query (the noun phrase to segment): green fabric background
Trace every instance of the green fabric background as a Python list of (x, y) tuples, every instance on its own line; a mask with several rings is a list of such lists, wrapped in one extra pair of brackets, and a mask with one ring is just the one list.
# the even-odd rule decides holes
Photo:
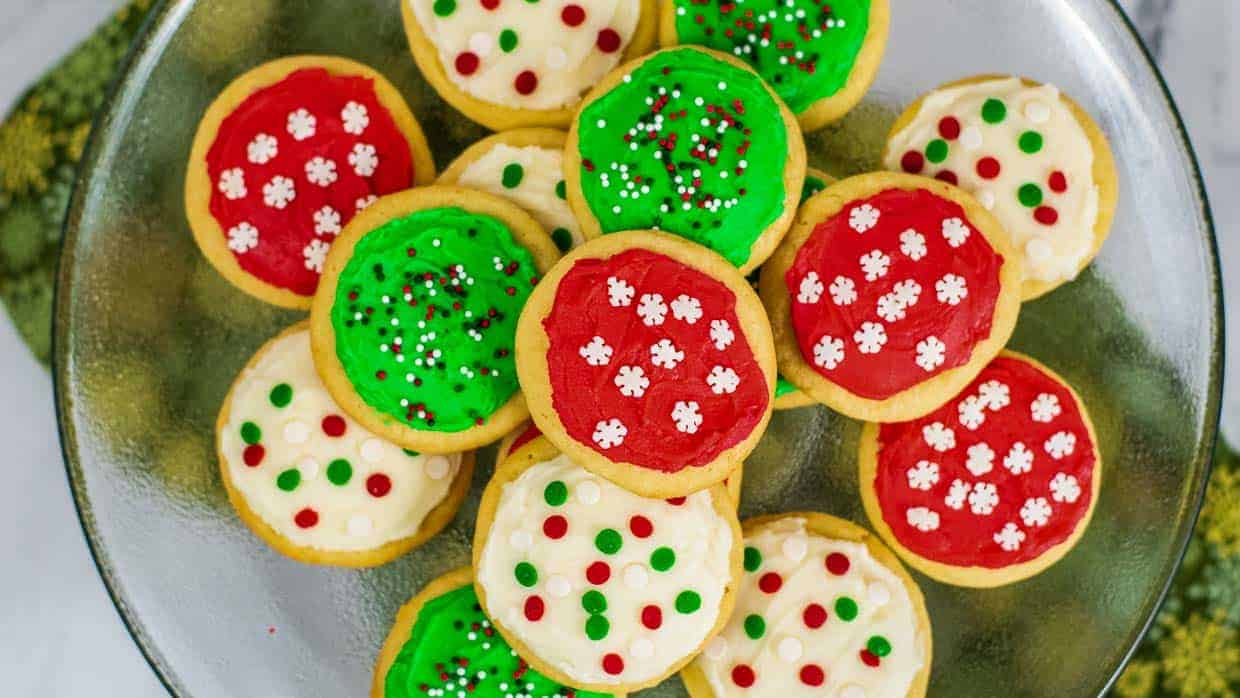
[[(24, 95), (0, 127), (0, 299), (34, 355), (46, 365), (50, 358), (52, 296), (63, 223), (76, 169), (95, 114), (153, 0), (134, 0), (59, 63)], [(1227, 445), (1220, 444), (1206, 503), (1183, 565), (1156, 623), (1116, 687), (1115, 695), (1125, 698), (1178, 695), (1195, 698), (1240, 696), (1240, 459)]]

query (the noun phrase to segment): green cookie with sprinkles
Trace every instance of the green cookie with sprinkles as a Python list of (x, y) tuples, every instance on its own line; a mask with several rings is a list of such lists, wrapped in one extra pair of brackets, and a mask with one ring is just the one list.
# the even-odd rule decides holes
[(474, 591), (472, 569), (461, 568), (434, 580), (398, 612), (397, 619), (380, 653), (372, 683), (371, 698), (441, 698), (468, 695), (484, 698), (505, 698), (520, 695), (532, 698), (603, 698), (607, 695), (576, 690), (551, 680), (531, 668), (497, 633), (482, 610)]
[(510, 202), (488, 193), (437, 185), (408, 191), (375, 201), (352, 221), (332, 246), (311, 311), (312, 348), (317, 369), (334, 400), (351, 417), (376, 434), (409, 449), (434, 454), (458, 452), (496, 441), (529, 416), (517, 382), (513, 349), (516, 321), (533, 287), (558, 258), (558, 250), (548, 233), (528, 214)]
[(660, 44), (666, 46), (686, 44), (703, 46), (733, 55), (749, 64), (770, 84), (796, 115), (803, 130), (815, 130), (841, 118), (861, 100), (875, 77), (885, 49), (889, 25), (889, 0), (686, 0), (661, 0)]
[(796, 117), (757, 73), (739, 59), (704, 48), (689, 46), (665, 49), (619, 67), (605, 78), (587, 97), (571, 128), (564, 159), (569, 201), (587, 239), (625, 230), (652, 229), (673, 233), (713, 249), (743, 272), (752, 271), (773, 252), (794, 218), (806, 172), (806, 153)]

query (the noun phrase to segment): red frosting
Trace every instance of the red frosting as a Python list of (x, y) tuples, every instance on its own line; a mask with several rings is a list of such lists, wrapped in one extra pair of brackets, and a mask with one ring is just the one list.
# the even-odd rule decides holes
[[(412, 187), (415, 173), (409, 143), (375, 93), (373, 80), (365, 77), (331, 75), (323, 68), (294, 71), (280, 82), (256, 91), (223, 121), (207, 156), (207, 169), (213, 186), (210, 207), (242, 269), (263, 281), (307, 297), (315, 292), (327, 249), (339, 230), (373, 198)], [(314, 121), (301, 117), (303, 108)], [(292, 197), (288, 197), (287, 182), (292, 184)]]
[(791, 319), (803, 357), (822, 376), (858, 396), (878, 400), (889, 398), (944, 371), (968, 363), (975, 346), (990, 335), (994, 310), (1000, 291), (999, 274), (1003, 259), (967, 219), (961, 205), (925, 190), (889, 189), (863, 200), (851, 201), (836, 215), (818, 224), (786, 273), (785, 281), (791, 297)]
[(541, 432), (535, 424), (531, 423), (513, 441), (508, 450), (508, 454), (513, 453), (523, 446), (541, 435)]
[(1001, 356), (990, 363), (967, 389), (942, 408), (917, 421), (882, 425), (878, 435), (879, 451), (874, 487), (884, 520), (902, 545), (922, 557), (948, 565), (999, 568), (1032, 560), (1068, 538), (1090, 509), (1096, 454), (1079, 405), (1066, 387), (1027, 361)]
[(743, 334), (735, 311), (736, 297), (726, 285), (671, 258), (642, 249), (632, 249), (606, 259), (584, 259), (575, 263), (558, 285), (553, 308), (543, 323), (551, 344), (546, 359), (550, 376), (553, 405), (569, 436), (612, 459), (666, 472), (706, 464), (750, 435), (767, 410), (771, 388)]

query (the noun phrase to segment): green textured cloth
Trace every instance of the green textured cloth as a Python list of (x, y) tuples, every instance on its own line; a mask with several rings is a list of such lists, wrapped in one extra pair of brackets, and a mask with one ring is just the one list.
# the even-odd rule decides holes
[[(0, 127), (0, 298), (34, 354), (45, 363), (50, 359), (52, 287), (64, 218), (76, 168), (94, 115), (153, 0), (137, 0), (120, 11), (29, 90)], [(1153, 628), (1115, 689), (1120, 698), (1179, 695), (1192, 698), (1240, 697), (1240, 460), (1230, 448), (1221, 444), (1206, 502), (1183, 567)]]

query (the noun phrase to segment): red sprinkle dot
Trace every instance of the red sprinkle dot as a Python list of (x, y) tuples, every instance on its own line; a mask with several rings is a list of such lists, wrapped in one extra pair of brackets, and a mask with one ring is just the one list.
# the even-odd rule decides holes
[(546, 536), (551, 539), (560, 539), (567, 533), (567, 520), (562, 515), (552, 515), (545, 519), (543, 525), (543, 531)]
[(376, 473), (369, 476), (366, 481), (366, 489), (373, 497), (380, 498), (386, 496), (390, 491), (392, 486), (390, 478), (386, 475), (382, 473)]
[(865, 664), (871, 667), (878, 667), (880, 663), (880, 658), (872, 653), (867, 649), (860, 650), (860, 658)]
[(597, 39), (597, 46), (599, 50), (605, 53), (613, 53), (619, 49), (622, 41), (620, 35), (614, 30), (610, 28), (605, 28), (599, 32)]
[(680, 496), (678, 497), (670, 498), (666, 500), (667, 503), (676, 506), (680, 506), (684, 504), (686, 500), (686, 496)]
[(561, 12), (561, 18), (564, 23), (572, 28), (580, 25), (586, 20), (586, 11), (579, 5), (571, 4), (565, 6)]
[(935, 175), (935, 179), (954, 185), (958, 184), (958, 178), (956, 174), (950, 170), (943, 170)]
[(322, 419), (321, 427), (325, 434), (331, 437), (339, 437), (345, 434), (346, 428), (346, 422), (340, 415), (330, 415)]
[(825, 679), (825, 675), (822, 669), (818, 665), (812, 664), (807, 664), (800, 669), (799, 676), (801, 681), (806, 685), (816, 687), (822, 685)]
[(1048, 177), (1048, 185), (1052, 192), (1058, 193), (1062, 193), (1066, 191), (1068, 187), (1066, 176), (1062, 171), (1055, 171)]
[(764, 593), (771, 594), (775, 593), (782, 587), (782, 579), (779, 574), (772, 572), (768, 572), (759, 579), (759, 587)]
[(610, 577), (611, 571), (607, 563), (601, 561), (597, 561), (588, 566), (586, 573), (587, 580), (594, 585), (601, 585), (606, 583)]
[(514, 84), (516, 91), (522, 95), (528, 95), (532, 93), (537, 89), (538, 83), (538, 77), (533, 71), (527, 70), (520, 73), (516, 78)]
[(734, 666), (731, 672), (731, 678), (736, 685), (742, 688), (750, 688), (754, 683), (756, 678), (753, 669), (744, 664), (739, 664)]
[(984, 179), (994, 179), (1000, 174), (1001, 168), (999, 161), (996, 158), (987, 156), (977, 161), (976, 168), (977, 174)]
[(961, 130), (960, 122), (954, 117), (948, 116), (939, 121), (938, 127), (940, 135), (947, 140), (954, 140), (959, 137)]
[(910, 150), (904, 154), (901, 160), (901, 166), (904, 171), (911, 174), (918, 174), (923, 170), (925, 162), (924, 155), (918, 151)]
[(488, 10), (495, 10), (500, 4), (500, 0), (481, 0), (480, 3), (482, 7)]
[(250, 467), (257, 467), (262, 461), (265, 455), (265, 450), (263, 446), (259, 444), (254, 444), (248, 446), (243, 452), (243, 459), (246, 465)]
[(624, 671), (624, 663), (622, 658), (616, 653), (607, 653), (602, 659), (602, 667), (605, 672), (610, 675), (618, 675)]
[(641, 621), (644, 626), (651, 630), (657, 630), (662, 625), (662, 613), (660, 607), (653, 605), (646, 605), (641, 612)]
[(477, 55), (468, 51), (458, 54), (454, 62), (455, 68), (459, 74), (467, 76), (475, 73), (479, 66), (480, 61)]
[(647, 538), (653, 533), (653, 526), (649, 519), (641, 515), (634, 515), (629, 522), (629, 527), (632, 534), (638, 538)]
[(307, 529), (316, 525), (319, 520), (319, 515), (315, 510), (308, 508), (304, 508), (295, 515), (294, 521), (297, 526), (303, 529)]
[(1053, 225), (1058, 222), (1059, 215), (1054, 208), (1047, 206), (1039, 206), (1034, 213), (1035, 220), (1044, 225)]
[(812, 603), (807, 606), (803, 612), (803, 621), (808, 628), (813, 629), (819, 628), (827, 621), (827, 612), (824, 607), (816, 603)]
[(828, 555), (825, 562), (827, 570), (832, 574), (837, 576), (841, 576), (847, 573), (850, 567), (850, 562), (847, 556), (841, 553), (836, 552)]
[(542, 599), (536, 595), (532, 595), (526, 599), (523, 610), (526, 618), (531, 621), (536, 622), (540, 620), (543, 616), (545, 611), (545, 605)]

